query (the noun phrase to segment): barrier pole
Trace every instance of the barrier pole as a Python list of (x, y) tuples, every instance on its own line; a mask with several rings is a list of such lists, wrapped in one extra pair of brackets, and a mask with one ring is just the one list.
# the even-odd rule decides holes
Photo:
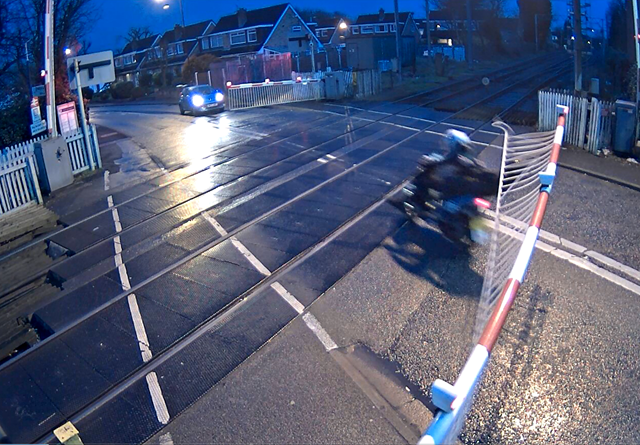
[(471, 403), (476, 388), (488, 363), (491, 352), (500, 334), (532, 258), (556, 172), (558, 159), (563, 139), (568, 107), (556, 106), (559, 113), (556, 130), (549, 163), (544, 171), (540, 172), (541, 188), (536, 207), (511, 272), (497, 301), (496, 306), (477, 343), (453, 386), (439, 379), (432, 384), (432, 401), (438, 409), (434, 418), (419, 442), (420, 445), (450, 443), (455, 441)]

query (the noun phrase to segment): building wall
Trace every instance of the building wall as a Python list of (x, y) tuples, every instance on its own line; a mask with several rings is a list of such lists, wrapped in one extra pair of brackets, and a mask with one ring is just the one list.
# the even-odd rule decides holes
[[(280, 22), (269, 39), (265, 44), (266, 48), (281, 52), (289, 52), (294, 53), (307, 51), (310, 49), (309, 42), (306, 38), (300, 42), (296, 41), (289, 41), (293, 37), (306, 37), (308, 33), (303, 22), (296, 15), (291, 8), (288, 8), (283, 15)], [(292, 26), (301, 26), (302, 32), (292, 32)]]

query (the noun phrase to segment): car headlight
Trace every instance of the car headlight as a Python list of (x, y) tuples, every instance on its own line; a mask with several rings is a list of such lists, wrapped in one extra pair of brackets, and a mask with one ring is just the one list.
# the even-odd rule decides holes
[(200, 95), (194, 95), (193, 97), (192, 95), (191, 101), (194, 106), (199, 107), (203, 105), (205, 101), (204, 102), (204, 97)]
[(216, 102), (222, 102), (224, 100), (224, 96), (221, 92), (217, 92), (215, 95), (215, 98)]

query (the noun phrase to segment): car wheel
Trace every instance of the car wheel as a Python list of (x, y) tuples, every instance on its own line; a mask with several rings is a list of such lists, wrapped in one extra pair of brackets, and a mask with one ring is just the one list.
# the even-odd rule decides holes
[(185, 111), (182, 106), (183, 105), (179, 105), (180, 114), (183, 115), (185, 115)]

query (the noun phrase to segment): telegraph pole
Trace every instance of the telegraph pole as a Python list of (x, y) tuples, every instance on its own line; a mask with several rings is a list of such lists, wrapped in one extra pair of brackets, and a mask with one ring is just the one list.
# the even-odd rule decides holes
[(469, 69), (473, 69), (472, 48), (473, 44), (472, 40), (473, 36), (472, 29), (472, 17), (471, 0), (466, 0), (467, 22), (467, 44), (466, 55), (468, 63)]
[(575, 40), (574, 41), (574, 87), (576, 94), (581, 93), (583, 84), (582, 75), (582, 34), (581, 11), (581, 0), (573, 0), (573, 31)]
[(430, 0), (425, 0), (426, 16), (426, 26), (427, 46), (428, 60), (430, 63), (431, 59), (431, 42), (430, 21)]
[(398, 63), (398, 73), (400, 77), (400, 81), (402, 78), (402, 61), (400, 45), (400, 38), (399, 19), (398, 4), (398, 0), (394, 0), (394, 14), (396, 33), (396, 52)]

